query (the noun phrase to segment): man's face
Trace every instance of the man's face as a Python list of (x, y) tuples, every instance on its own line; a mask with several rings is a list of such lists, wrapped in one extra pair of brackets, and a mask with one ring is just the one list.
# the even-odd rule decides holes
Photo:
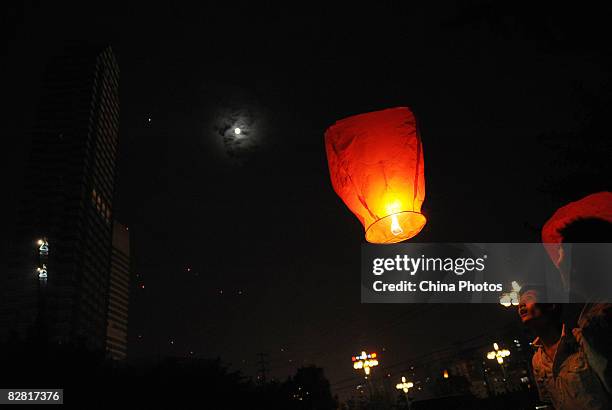
[(542, 318), (542, 311), (537, 303), (538, 297), (538, 292), (535, 290), (528, 290), (521, 294), (519, 301), (518, 309), (518, 313), (521, 319), (522, 323), (527, 324), (535, 320)]

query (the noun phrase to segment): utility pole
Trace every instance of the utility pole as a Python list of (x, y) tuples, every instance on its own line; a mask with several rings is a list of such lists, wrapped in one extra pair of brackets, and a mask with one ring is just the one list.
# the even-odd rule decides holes
[(268, 353), (259, 353), (256, 355), (260, 358), (259, 359), (258, 363), (259, 367), (258, 371), (259, 375), (259, 381), (262, 386), (266, 383), (266, 376), (269, 369), (267, 368), (268, 361), (267, 357), (269, 356)]

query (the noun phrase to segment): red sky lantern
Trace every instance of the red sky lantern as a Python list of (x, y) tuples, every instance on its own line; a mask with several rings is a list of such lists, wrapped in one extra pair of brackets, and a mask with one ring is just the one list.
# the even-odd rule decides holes
[(563, 241), (561, 231), (573, 222), (583, 218), (597, 218), (612, 223), (612, 193), (604, 191), (589, 195), (577, 201), (568, 204), (558, 209), (550, 219), (546, 223), (542, 229), (542, 241), (550, 257), (557, 267), (559, 267), (561, 256), (561, 244)]
[(394, 243), (409, 239), (418, 234), (426, 223), (426, 217), (420, 212), (425, 196), (424, 161), (422, 144), (417, 130), (416, 119), (408, 107), (398, 107), (379, 111), (352, 116), (336, 122), (325, 133), (325, 142), (331, 180), (335, 191), (364, 226), (366, 241), (373, 243)]

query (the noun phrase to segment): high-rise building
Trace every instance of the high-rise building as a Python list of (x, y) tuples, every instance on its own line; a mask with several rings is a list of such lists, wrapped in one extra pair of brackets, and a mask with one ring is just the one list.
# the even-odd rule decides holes
[(122, 360), (126, 359), (127, 353), (127, 338), (129, 299), (130, 277), (130, 239), (129, 232), (127, 227), (115, 221), (113, 232), (111, 267), (111, 273), (109, 285), (109, 297), (107, 317), (107, 341), (106, 348), (109, 355), (112, 359), (118, 360)]
[(7, 273), (3, 276), (0, 290), (0, 338), (32, 338), (54, 342), (79, 344), (91, 349), (104, 350), (106, 345), (106, 321), (111, 261), (115, 164), (118, 140), (119, 112), (119, 69), (111, 48), (79, 47), (51, 60), (47, 67), (36, 124), (32, 132), (31, 153), (24, 178), (24, 194), (20, 201), (15, 234)]

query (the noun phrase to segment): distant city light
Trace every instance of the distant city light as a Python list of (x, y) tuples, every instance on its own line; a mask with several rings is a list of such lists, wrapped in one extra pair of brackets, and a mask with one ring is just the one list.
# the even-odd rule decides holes
[(504, 292), (500, 298), (500, 304), (505, 307), (516, 306), (519, 304), (519, 294), (521, 287), (518, 282), (512, 281), (511, 285), (513, 289), (509, 292), (505, 293)]
[(46, 263), (48, 262), (49, 252), (49, 243), (46, 237), (44, 237), (37, 240), (36, 242), (38, 250), (38, 265), (36, 268), (36, 272), (38, 273), (38, 277), (41, 282), (45, 283), (48, 277), (48, 269)]
[(43, 263), (42, 268), (37, 268), (39, 279), (45, 279), (48, 277), (47, 274), (47, 268), (45, 264), (44, 265)]
[(354, 363), (354, 369), (359, 370), (363, 369), (367, 378), (371, 371), (371, 368), (380, 365), (377, 359), (377, 354), (373, 353), (369, 354), (364, 351), (359, 355), (353, 356), (352, 359)]
[(396, 385), (396, 389), (405, 391), (404, 392), (404, 393), (408, 393), (409, 389), (415, 386), (414, 385), (412, 382), (407, 382), (406, 378), (403, 375), (401, 378), (401, 383), (400, 383)]
[(493, 344), (494, 350), (487, 353), (487, 359), (491, 360), (496, 359), (499, 364), (503, 364), (504, 360), (504, 358), (509, 356), (510, 355), (510, 351), (506, 349), (499, 349), (499, 345), (496, 343)]
[(39, 239), (37, 243), (39, 247), (39, 255), (42, 256), (47, 256), (49, 252), (49, 244), (47, 240), (45, 239)]

